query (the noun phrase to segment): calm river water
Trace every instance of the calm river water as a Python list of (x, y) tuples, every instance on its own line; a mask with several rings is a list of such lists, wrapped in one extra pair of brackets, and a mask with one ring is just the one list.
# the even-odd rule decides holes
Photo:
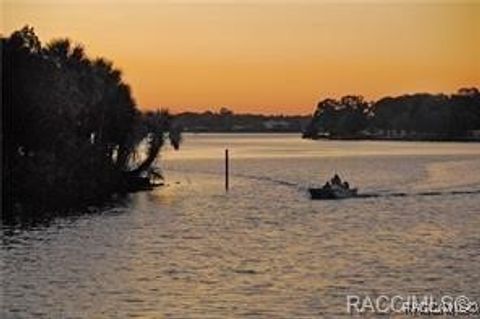
[[(312, 141), (302, 140), (296, 135), (284, 134), (202, 135), (186, 135), (182, 150), (175, 152), (168, 150), (163, 154), (163, 165), (168, 185), (150, 192), (137, 193), (115, 206), (97, 212), (56, 219), (47, 224), (29, 227), (2, 227), (1, 260), (1, 318), (302, 318), (331, 318), (346, 317), (346, 295), (402, 294), (465, 295), (480, 302), (480, 144), (466, 143)], [(367, 197), (337, 201), (310, 201), (305, 190), (310, 185), (321, 184), (337, 171)], [(227, 146), (231, 154), (231, 190), (226, 194), (223, 185), (223, 151)]]

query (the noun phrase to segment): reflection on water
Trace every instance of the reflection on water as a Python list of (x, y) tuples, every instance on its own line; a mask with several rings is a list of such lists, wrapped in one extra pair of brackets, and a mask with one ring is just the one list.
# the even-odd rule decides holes
[[(187, 135), (183, 151), (164, 153), (164, 165), (169, 184), (164, 188), (132, 195), (128, 203), (96, 213), (57, 219), (49, 225), (26, 229), (3, 227), (1, 257), (2, 299), (2, 318), (110, 317), (181, 318), (277, 317), (286, 318), (311, 317), (346, 317), (345, 294), (463, 294), (479, 300), (480, 228), (480, 181), (480, 144), (322, 141), (304, 141), (293, 135)], [(404, 197), (382, 196), (336, 201), (310, 201), (304, 189), (310, 185), (321, 183), (336, 170), (364, 193), (383, 195), (405, 193)], [(223, 189), (223, 150), (228, 145), (232, 155), (231, 191), (226, 195)], [(439, 196), (417, 196), (431, 191)]]

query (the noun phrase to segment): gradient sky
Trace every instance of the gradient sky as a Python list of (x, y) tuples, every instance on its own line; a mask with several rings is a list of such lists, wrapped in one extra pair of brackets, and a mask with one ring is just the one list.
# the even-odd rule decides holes
[(237, 112), (300, 114), (310, 113), (320, 99), (348, 94), (361, 94), (369, 99), (412, 92), (453, 92), (463, 86), (480, 86), (480, 0), (413, 0), (361, 0), (339, 1), (317, 0), (249, 0), (245, 1), (165, 0), (2, 0), (2, 4), (2, 34), (8, 34), (26, 24), (33, 25), (42, 42), (65, 36), (84, 44), (90, 56), (104, 56), (112, 60), (124, 73), (125, 80), (131, 85), (138, 105), (143, 108), (169, 107), (172, 111), (218, 109), (225, 105)]

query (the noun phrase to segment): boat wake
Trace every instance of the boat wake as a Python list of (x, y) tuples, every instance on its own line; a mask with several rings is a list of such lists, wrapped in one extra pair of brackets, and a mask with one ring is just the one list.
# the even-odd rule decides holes
[(413, 193), (400, 192), (386, 193), (362, 193), (355, 196), (358, 198), (377, 198), (381, 197), (385, 198), (392, 197), (410, 197), (419, 196), (417, 197), (424, 196), (436, 196), (459, 195), (480, 194), (480, 190), (460, 190), (458, 191), (454, 190), (449, 191), (433, 191)]
[[(407, 197), (448, 196), (449, 195), (471, 195), (480, 194), (480, 189), (474, 189), (472, 190), (458, 190), (438, 191), (412, 192), (392, 192), (372, 193), (368, 192), (364, 193), (358, 193), (354, 198), (384, 198)], [(309, 187), (301, 184), (289, 181), (274, 178), (266, 176), (260, 176), (245, 174), (234, 174), (238, 177), (268, 182), (276, 184), (295, 188), (298, 192), (304, 192), (308, 191)]]
[(273, 178), (266, 176), (260, 176), (245, 174), (235, 174), (234, 176), (250, 179), (269, 182), (276, 184), (287, 186), (299, 188), (303, 188), (303, 186), (302, 186), (297, 183)]
[[(474, 189), (472, 190), (458, 190), (436, 191), (412, 192), (388, 192), (388, 190), (384, 190), (381, 192), (364, 192), (366, 193), (359, 192), (354, 198), (384, 198), (407, 197), (419, 197), (438, 196), (471, 195), (480, 194), (480, 189)], [(307, 192), (310, 187), (303, 184), (271, 177), (267, 176), (266, 176), (237, 173), (232, 175), (233, 177), (237, 177), (280, 185), (290, 187), (300, 192)], [(192, 172), (205, 174), (218, 175), (220, 174), (216, 172), (207, 172), (209, 171), (201, 172), (192, 170)], [(181, 171), (185, 172), (185, 170), (175, 170), (177, 171)]]

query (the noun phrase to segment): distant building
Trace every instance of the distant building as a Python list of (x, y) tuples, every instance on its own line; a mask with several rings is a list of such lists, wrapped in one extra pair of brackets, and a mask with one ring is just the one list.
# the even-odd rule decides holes
[(268, 120), (263, 122), (263, 125), (266, 129), (271, 130), (287, 129), (290, 127), (290, 123), (286, 121), (282, 120), (275, 120), (271, 119), (273, 120)]
[(473, 138), (480, 139), (480, 130), (471, 130), (467, 132), (469, 136)]

